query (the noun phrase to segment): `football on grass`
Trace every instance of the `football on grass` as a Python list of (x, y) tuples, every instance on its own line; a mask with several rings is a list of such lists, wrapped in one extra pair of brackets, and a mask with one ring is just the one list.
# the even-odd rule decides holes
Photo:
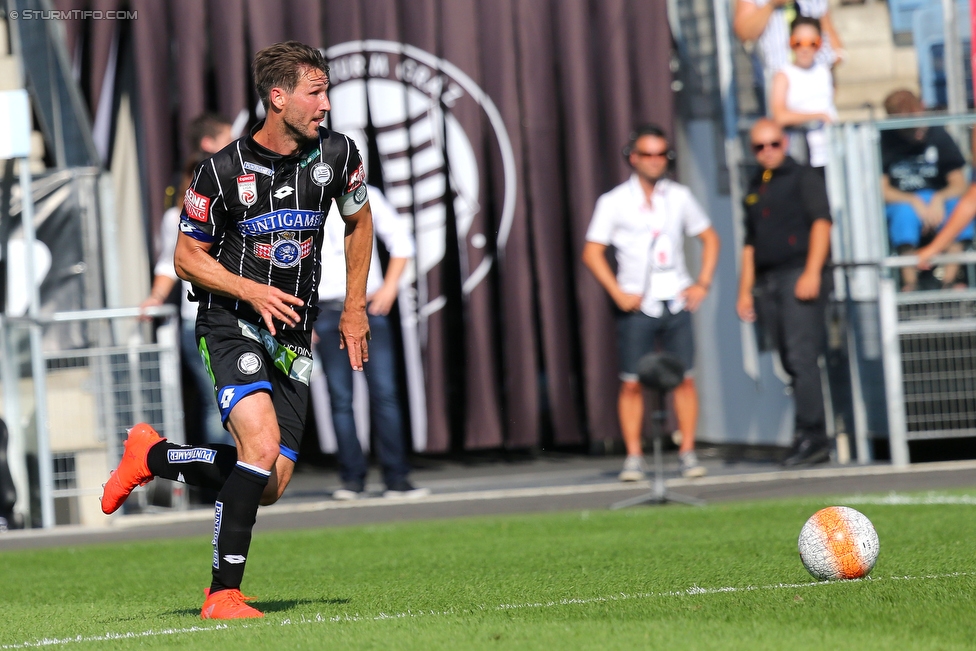
[(822, 509), (809, 518), (801, 530), (798, 541), (799, 555), (804, 566), (817, 580), (854, 579), (867, 576), (876, 563), (879, 551), (879, 539), (873, 524), (866, 516), (854, 509), (842, 506), (833, 506)]

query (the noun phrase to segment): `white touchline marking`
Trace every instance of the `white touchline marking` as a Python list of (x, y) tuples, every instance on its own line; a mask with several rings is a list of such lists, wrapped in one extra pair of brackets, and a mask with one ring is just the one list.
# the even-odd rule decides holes
[[(869, 577), (843, 581), (816, 581), (800, 583), (783, 583), (755, 586), (705, 588), (695, 585), (681, 590), (613, 595), (518, 604), (504, 604), (456, 610), (435, 611), (409, 610), (397, 613), (380, 613), (376, 615), (346, 614), (325, 617), (320, 613), (313, 617), (302, 615), (297, 619), (287, 618), (279, 622), (260, 622), (261, 626), (286, 626), (303, 624), (378, 621), (384, 620), (454, 615), (494, 610), (502, 611), (543, 608), (668, 597), (678, 597), (788, 589), (800, 589), (865, 582), (929, 580), (973, 576), (971, 571), (917, 576), (894, 576), (878, 578)], [(48, 638), (16, 644), (0, 645), (0, 650), (59, 646), (75, 643), (108, 641), (172, 635), (229, 629), (229, 624), (219, 624), (212, 627), (193, 626), (184, 628), (152, 629), (143, 632), (111, 633), (93, 636), (79, 636), (64, 638)], [(259, 624), (241, 623), (233, 628), (252, 628)]]
[(976, 505), (976, 496), (968, 495), (941, 495), (933, 492), (923, 495), (908, 495), (892, 492), (883, 496), (854, 496), (837, 500), (841, 504), (876, 505)]
[(212, 627), (199, 627), (195, 626), (177, 629), (167, 629), (151, 630), (140, 632), (112, 633), (96, 636), (79, 636), (67, 638), (45, 638), (30, 642), (0, 646), (0, 649), (15, 649), (65, 645), (70, 643), (104, 641), (150, 637), (205, 631), (214, 631), (229, 628), (227, 624), (219, 624)]

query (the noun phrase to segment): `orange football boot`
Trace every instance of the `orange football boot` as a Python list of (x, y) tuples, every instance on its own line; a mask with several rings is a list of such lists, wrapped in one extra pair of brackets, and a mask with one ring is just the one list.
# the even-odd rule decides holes
[(118, 466), (104, 486), (101, 502), (101, 508), (105, 514), (110, 514), (119, 509), (132, 491), (138, 486), (144, 485), (154, 478), (147, 465), (147, 457), (149, 449), (158, 442), (165, 440), (148, 424), (140, 423), (129, 430), (124, 452)]
[(232, 589), (222, 590), (211, 595), (208, 588), (205, 592), (207, 596), (201, 611), (201, 619), (218, 619), (263, 618), (264, 614), (245, 603), (246, 599), (238, 589)]
[[(243, 601), (254, 601), (259, 598), (256, 596), (248, 596), (242, 594)], [(205, 598), (209, 598), (210, 594), (210, 588), (208, 587), (203, 590)]]

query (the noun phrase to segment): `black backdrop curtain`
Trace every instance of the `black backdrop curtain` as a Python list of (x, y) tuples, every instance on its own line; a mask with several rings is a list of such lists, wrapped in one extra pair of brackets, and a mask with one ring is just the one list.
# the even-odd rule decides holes
[[(139, 17), (127, 23), (67, 21), (65, 31), (92, 111), (97, 109), (112, 41), (119, 30), (128, 30), (126, 57), (135, 58), (138, 83), (137, 116), (149, 221), (155, 228), (163, 212), (164, 192), (185, 154), (187, 122), (203, 110), (215, 110), (234, 120), (244, 111), (254, 122), (257, 102), (250, 79), (250, 60), (259, 48), (290, 38), (335, 52), (360, 52), (369, 67), (359, 76), (400, 81), (406, 114), (407, 154), (413, 164), (403, 178), (392, 178), (399, 164), (394, 153), (375, 151), (385, 188), (401, 211), (412, 213), (435, 263), (418, 270), (418, 302), (424, 377), (427, 451), (590, 445), (617, 438), (615, 339), (610, 300), (579, 262), (584, 236), (597, 197), (628, 176), (620, 150), (633, 124), (652, 120), (671, 130), (673, 115), (670, 66), (671, 40), (663, 0), (209, 0), (56, 0), (57, 9), (135, 9)], [(420, 91), (433, 102), (422, 115), (436, 125), (429, 144), (444, 171), (441, 194), (428, 202), (422, 196), (433, 179), (417, 168), (426, 155), (412, 139), (421, 118), (411, 112)], [(367, 84), (365, 134), (381, 145), (388, 132), (377, 126), (381, 86)], [(367, 46), (340, 46), (365, 39), (383, 51), (392, 43), (417, 48), (372, 56)], [(430, 209), (444, 217), (429, 234), (420, 212)], [(338, 60), (335, 56), (333, 102), (339, 104)], [(355, 53), (345, 60), (355, 71)], [(421, 84), (416, 70), (431, 77)], [(392, 68), (376, 67), (386, 57)]]

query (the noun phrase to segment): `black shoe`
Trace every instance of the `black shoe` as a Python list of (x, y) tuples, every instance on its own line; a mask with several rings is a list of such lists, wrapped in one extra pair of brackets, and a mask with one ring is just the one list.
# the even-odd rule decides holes
[(783, 467), (792, 467), (804, 465), (812, 465), (827, 462), (830, 457), (830, 444), (828, 440), (824, 439), (807, 439), (800, 440), (795, 443), (782, 463)]

